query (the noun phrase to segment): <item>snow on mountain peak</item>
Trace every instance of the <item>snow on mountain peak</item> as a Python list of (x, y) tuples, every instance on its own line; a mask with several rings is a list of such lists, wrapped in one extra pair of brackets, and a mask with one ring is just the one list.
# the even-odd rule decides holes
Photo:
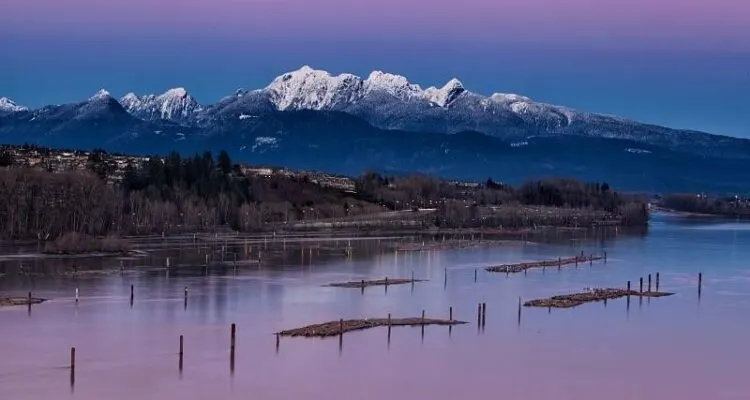
[(167, 97), (171, 97), (184, 98), (188, 96), (188, 94), (185, 88), (181, 87), (176, 87), (178, 88), (173, 88), (166, 91), (162, 96)]
[(0, 97), (0, 111), (16, 112), (25, 111), (29, 109), (17, 104), (12, 100), (6, 97)]
[(441, 107), (446, 107), (461, 94), (466, 91), (462, 83), (457, 78), (453, 78), (442, 87), (443, 88), (430, 87), (425, 90), (425, 97), (431, 102)]
[(173, 120), (178, 122), (185, 121), (195, 112), (200, 110), (200, 107), (196, 100), (182, 87), (170, 89), (159, 95), (150, 95), (138, 96), (133, 93), (129, 93), (120, 99), (120, 102), (128, 112), (142, 119), (151, 120), (163, 119), (168, 120)]
[(313, 109), (318, 110), (331, 107), (344, 102), (354, 102), (362, 85), (362, 79), (351, 74), (344, 74), (333, 76), (326, 71), (316, 70), (306, 65), (297, 70), (286, 73), (274, 79), (265, 89), (270, 95), (271, 100), (279, 110), (294, 109)]
[(527, 97), (516, 94), (502, 93), (493, 93), (490, 97), (492, 100), (503, 103), (529, 102), (533, 102), (531, 98)]
[(91, 97), (90, 96), (89, 100), (93, 100), (106, 99), (111, 97), (111, 95), (108, 91), (104, 89), (101, 89)]
[(414, 97), (422, 97), (423, 92), (420, 86), (415, 84), (411, 84), (406, 77), (377, 70), (370, 73), (364, 84), (365, 88), (368, 92), (373, 91), (383, 91), (403, 100), (408, 100)]

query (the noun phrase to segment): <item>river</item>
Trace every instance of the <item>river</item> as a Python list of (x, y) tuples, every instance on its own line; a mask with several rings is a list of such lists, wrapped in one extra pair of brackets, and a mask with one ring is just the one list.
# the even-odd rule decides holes
[[(165, 270), (163, 257), (145, 257), (123, 260), (125, 271), (120, 274), (120, 261), (109, 258), (76, 261), (79, 275), (39, 274), (49, 266), (20, 257), (0, 260), (0, 296), (25, 295), (28, 291), (51, 300), (32, 307), (0, 307), (0, 399), (247, 399), (331, 398), (378, 399), (443, 399), (500, 397), (518, 399), (597, 399), (676, 398), (745, 399), (750, 391), (750, 360), (744, 352), (750, 332), (750, 224), (730, 221), (688, 221), (656, 214), (644, 235), (619, 235), (607, 239), (546, 244), (512, 242), (468, 248), (396, 253), (368, 241), (346, 240), (320, 245), (298, 243), (253, 244), (250, 253), (266, 250), (266, 264), (203, 270), (196, 254), (191, 259), (171, 250), (171, 270)], [(340, 339), (281, 338), (277, 348), (274, 331), (345, 318), (420, 316), (447, 318), (451, 306), (455, 317), (470, 323), (452, 328), (429, 326), (425, 328), (395, 327), (388, 339), (386, 327), (347, 333)], [(659, 272), (661, 289), (677, 293), (671, 297), (587, 304), (571, 309), (523, 308), (519, 321), (517, 302), (598, 287), (620, 287)], [(500, 263), (573, 256), (583, 250), (586, 254), (608, 252), (608, 262), (510, 275), (485, 272), (481, 267)], [(429, 280), (412, 285), (352, 289), (325, 287), (330, 282), (412, 276)], [(488, 304), (484, 330), (476, 326), (476, 309), (479, 302)], [(236, 354), (230, 365), (230, 324), (237, 326)], [(70, 347), (76, 347), (75, 382), (70, 382)], [(181, 371), (178, 365), (179, 336), (184, 335), (184, 359)], [(18, 275), (18, 268), (23, 262), (36, 276)], [(703, 288), (698, 296), (698, 272), (703, 273)], [(344, 253), (351, 243), (353, 256)], [(135, 298), (130, 303), (130, 284)]]

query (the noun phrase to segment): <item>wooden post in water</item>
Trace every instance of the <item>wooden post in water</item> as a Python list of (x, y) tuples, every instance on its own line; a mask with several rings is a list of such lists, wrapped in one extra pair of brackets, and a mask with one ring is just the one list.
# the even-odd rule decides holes
[(474, 275), (474, 281), (476, 284), (477, 280), (477, 270), (479, 269), (475, 268)]
[(230, 331), (231, 329), (230, 338), (230, 356), (233, 360), (235, 351), (236, 335), (236, 324), (232, 322), (231, 326)]
[(71, 386), (74, 382), (75, 378), (75, 347), (71, 347), (70, 354), (70, 376)]
[(643, 291), (643, 277), (640, 277), (639, 280), (640, 284), (639, 285), (639, 292), (642, 293)]
[(132, 283), (130, 286), (130, 303), (132, 304), (134, 300), (134, 286)]
[(482, 303), (478, 303), (477, 320), (477, 325), (478, 327), (481, 326), (481, 319), (482, 307)]
[(651, 278), (651, 274), (648, 274), (648, 281), (647, 292), (651, 293), (651, 284), (652, 280)]
[(278, 353), (280, 345), (280, 334), (278, 333), (275, 334), (276, 338), (276, 352)]
[(558, 270), (561, 270), (562, 263), (561, 258), (562, 257), (558, 257)]
[(447, 268), (445, 268), (444, 271), (444, 287), (447, 287)]
[(702, 273), (699, 273), (698, 276), (698, 286), (699, 290), (701, 289), (702, 285)]
[(628, 298), (630, 298), (631, 286), (631, 282), (629, 281), (627, 281), (627, 294)]
[(343, 336), (344, 329), (343, 318), (339, 320), (339, 326), (340, 336)]
[(606, 265), (607, 262), (607, 253), (608, 252), (604, 251), (604, 261)]
[(180, 334), (179, 339), (179, 370), (181, 371), (183, 368), (183, 360), (184, 340), (184, 336)]
[(421, 322), (422, 326), (424, 326), (425, 320), (425, 311), (423, 308), (421, 315)]
[[(449, 321), (453, 321), (453, 308), (451, 305), (449, 308)], [(389, 315), (389, 326), (390, 324), (390, 313)]]
[(659, 292), (660, 284), (660, 275), (658, 271), (656, 274), (656, 291)]
[(28, 304), (31, 305), (32, 301), (32, 293), (30, 292), (28, 292)]
[(390, 344), (391, 330), (391, 313), (388, 313), (388, 319), (387, 332), (388, 344)]
[(486, 303), (483, 302), (482, 305), (482, 327), (484, 327), (486, 323)]
[(518, 313), (517, 322), (520, 327), (521, 320), (522, 308), (522, 302), (521, 297), (519, 297), (518, 302)]

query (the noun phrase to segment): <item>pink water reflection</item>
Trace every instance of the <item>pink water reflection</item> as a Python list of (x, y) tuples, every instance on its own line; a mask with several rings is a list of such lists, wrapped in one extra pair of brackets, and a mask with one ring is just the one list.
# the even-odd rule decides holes
[[(137, 280), (137, 297), (132, 309), (128, 303), (128, 278), (113, 276), (38, 288), (56, 300), (33, 308), (30, 316), (25, 308), (0, 310), (0, 399), (162, 399), (249, 398), (272, 399), (306, 398), (405, 399), (425, 398), (440, 399), (499, 397), (517, 399), (706, 399), (746, 399), (750, 389), (746, 338), (750, 336), (750, 322), (746, 317), (750, 305), (741, 294), (750, 289), (743, 261), (750, 253), (746, 245), (750, 232), (724, 234), (718, 230), (653, 229), (645, 239), (628, 239), (609, 244), (610, 260), (607, 265), (513, 276), (479, 274), (479, 282), (473, 283), (473, 266), (496, 261), (533, 258), (570, 250), (545, 246), (478, 249), (394, 258), (390, 254), (374, 260), (337, 262), (329, 268), (285, 273), (281, 278), (256, 271), (239, 277), (152, 278)], [(385, 328), (345, 335), (341, 351), (338, 340), (282, 339), (277, 353), (273, 331), (340, 317), (417, 315), (426, 308), (428, 315), (445, 315), (452, 305), (456, 316), (472, 322), (455, 328), (427, 327), (423, 339), (418, 328), (394, 328), (389, 345)], [(517, 297), (532, 298), (595, 285), (620, 285), (657, 270), (661, 272), (663, 288), (679, 292), (675, 297), (631, 302), (629, 311), (624, 300), (588, 305), (572, 310), (523, 310), (521, 325), (516, 322)], [(320, 287), (324, 282), (357, 276), (408, 275), (412, 271), (431, 280), (421, 285), (367, 290), (363, 296), (356, 290)], [(237, 322), (238, 338), (234, 374), (229, 373), (229, 324)], [(478, 332), (474, 322), (476, 304), (483, 300), (489, 305), (485, 332)], [(76, 386), (71, 390), (67, 369), (69, 346), (77, 347)], [(701, 301), (690, 277), (700, 269), (706, 277)], [(178, 372), (178, 335), (185, 335), (184, 370)], [(81, 285), (82, 300), (76, 308), (69, 289)], [(191, 289), (188, 307), (184, 308), (180, 290), (187, 284)], [(737, 254), (717, 265), (714, 254)], [(443, 288), (443, 270), (449, 268), (448, 286)]]

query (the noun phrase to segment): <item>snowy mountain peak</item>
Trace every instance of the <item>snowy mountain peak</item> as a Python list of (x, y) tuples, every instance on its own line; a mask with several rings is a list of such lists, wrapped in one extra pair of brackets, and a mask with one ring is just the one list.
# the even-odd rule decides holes
[(17, 104), (12, 100), (6, 97), (0, 97), (0, 111), (15, 112), (25, 111), (29, 109), (27, 107), (21, 106)]
[(185, 88), (181, 87), (176, 87), (178, 88), (173, 88), (168, 90), (163, 94), (160, 96), (169, 97), (184, 98), (188, 96), (189, 96)]
[(89, 100), (94, 100), (107, 99), (112, 97), (110, 93), (106, 90), (105, 89), (101, 89), (91, 97), (90, 96)]
[(270, 99), (279, 110), (296, 109), (313, 109), (317, 110), (334, 107), (338, 104), (355, 102), (362, 85), (362, 79), (351, 74), (342, 74), (334, 77), (326, 71), (316, 70), (306, 65), (297, 70), (286, 73), (274, 79), (265, 89), (270, 94)]
[(528, 102), (533, 102), (529, 97), (523, 96), (517, 94), (501, 93), (494, 93), (489, 98), (497, 102), (504, 103)]
[(462, 83), (458, 79), (453, 78), (440, 89), (433, 87), (431, 87), (425, 90), (425, 97), (431, 102), (441, 107), (446, 107), (461, 94), (466, 91)]
[(159, 95), (145, 95), (140, 97), (133, 93), (129, 93), (120, 99), (120, 102), (128, 112), (142, 119), (149, 120), (170, 120), (176, 122), (187, 122), (194, 113), (200, 110), (200, 107), (196, 100), (182, 87), (170, 89)]
[(375, 91), (383, 91), (403, 100), (408, 100), (414, 97), (421, 97), (423, 92), (420, 86), (415, 84), (411, 84), (406, 77), (377, 70), (370, 73), (365, 82), (365, 87), (368, 92)]

